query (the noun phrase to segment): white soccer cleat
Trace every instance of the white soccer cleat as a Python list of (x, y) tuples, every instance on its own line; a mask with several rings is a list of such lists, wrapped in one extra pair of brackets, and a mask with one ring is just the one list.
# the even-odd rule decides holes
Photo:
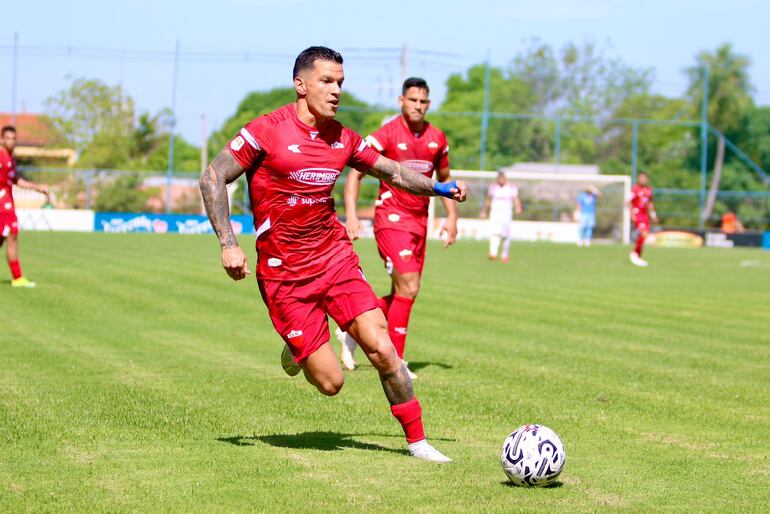
[(289, 349), (288, 345), (284, 345), (284, 348), (281, 355), (281, 361), (282, 367), (286, 374), (292, 377), (300, 373), (302, 369), (300, 365), (295, 362), (291, 353)]
[(452, 460), (440, 452), (428, 443), (426, 439), (424, 439), (415, 443), (410, 443), (408, 446), (410, 455), (417, 458), (439, 463), (450, 463)]
[(631, 252), (629, 255), (631, 263), (637, 266), (641, 267), (645, 267), (649, 265), (649, 263), (643, 259), (635, 252)]
[(356, 366), (356, 362), (354, 358), (354, 354), (356, 346), (356, 342), (350, 335), (343, 331), (338, 327), (335, 332), (336, 337), (340, 343), (341, 347), (340, 354), (340, 358), (345, 369), (350, 370), (354, 370)]
[(402, 363), (407, 373), (411, 380), (415, 380), (419, 377), (409, 369), (407, 361), (402, 360)]

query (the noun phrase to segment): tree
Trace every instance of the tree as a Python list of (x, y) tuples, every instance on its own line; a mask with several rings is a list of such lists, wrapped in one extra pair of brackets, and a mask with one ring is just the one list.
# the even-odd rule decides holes
[(57, 132), (61, 134), (65, 143), (73, 146), (80, 154), (80, 164), (87, 166), (109, 168), (118, 167), (129, 159), (130, 151), (129, 141), (134, 127), (134, 101), (124, 93), (120, 86), (111, 87), (98, 80), (81, 78), (74, 80), (68, 88), (47, 99), (45, 103), (48, 115)]
[(99, 190), (95, 200), (95, 207), (97, 211), (110, 212), (140, 212), (144, 211), (147, 202), (152, 193), (141, 189), (142, 183), (140, 176), (134, 173), (131, 174), (123, 174)]

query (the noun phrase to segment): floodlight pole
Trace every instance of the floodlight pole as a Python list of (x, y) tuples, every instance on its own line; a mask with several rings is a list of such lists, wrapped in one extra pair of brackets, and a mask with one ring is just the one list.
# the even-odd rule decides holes
[(14, 126), (16, 123), (16, 114), (17, 92), (17, 74), (18, 52), (18, 33), (14, 33), (13, 55), (12, 64), (12, 91), (11, 122)]
[(487, 139), (487, 133), (489, 121), (489, 114), (491, 71), (490, 52), (488, 49), (487, 54), (484, 87), (484, 105), (481, 124), (480, 149), (480, 160), (479, 169), (484, 172), (485, 169), (485, 163)]
[(169, 139), (168, 166), (167, 179), (166, 204), (166, 214), (171, 213), (172, 207), (172, 187), (174, 171), (174, 135), (176, 123), (176, 107), (177, 83), (180, 43), (176, 39), (174, 58), (172, 85), (172, 98), (171, 107), (172, 115)]
[(704, 219), (706, 195), (707, 168), (708, 152), (708, 106), (709, 84), (709, 69), (707, 65), (703, 66), (703, 89), (701, 111), (701, 152), (700, 163), (701, 167), (700, 194), (699, 226), (702, 230), (705, 226), (705, 219)]
[(638, 160), (638, 135), (639, 123), (636, 119), (632, 123), (632, 176), (632, 182), (636, 183)]

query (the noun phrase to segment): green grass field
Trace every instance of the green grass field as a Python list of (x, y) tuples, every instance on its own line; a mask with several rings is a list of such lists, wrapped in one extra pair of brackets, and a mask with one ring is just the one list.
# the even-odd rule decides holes
[[(432, 243), (422, 291), (412, 316), (406, 356), (420, 377), (414, 385), (423, 405), (429, 439), (456, 462), (442, 467), (406, 457), (400, 428), (391, 417), (375, 371), (368, 365), (348, 374), (340, 396), (324, 398), (300, 377), (288, 378), (279, 365), (281, 341), (273, 331), (253, 279), (232, 283), (220, 268), (214, 236), (184, 236), (23, 233), (22, 265), (39, 287), (35, 290), (11, 290), (4, 264), (0, 276), (0, 511), (285, 511), (318, 512), (365, 511), (684, 511), (767, 512), (770, 508), (770, 253), (759, 250), (650, 250), (650, 269), (633, 268), (627, 261), (627, 247), (514, 244), (509, 265), (487, 262), (484, 244), (464, 242), (446, 251)], [(526, 489), (508, 486), (498, 459), (502, 441), (513, 428), (532, 421), (556, 429), (567, 446), (567, 465), (556, 488)], [(366, 272), (378, 293), (388, 284), (372, 241), (356, 243)]]

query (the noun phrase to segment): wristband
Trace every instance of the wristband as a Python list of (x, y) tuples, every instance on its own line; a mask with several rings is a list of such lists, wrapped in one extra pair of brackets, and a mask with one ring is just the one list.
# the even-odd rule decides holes
[(456, 181), (452, 181), (447, 183), (436, 182), (433, 186), (433, 191), (439, 196), (448, 198), (452, 198), (454, 196), (450, 189), (458, 189)]

